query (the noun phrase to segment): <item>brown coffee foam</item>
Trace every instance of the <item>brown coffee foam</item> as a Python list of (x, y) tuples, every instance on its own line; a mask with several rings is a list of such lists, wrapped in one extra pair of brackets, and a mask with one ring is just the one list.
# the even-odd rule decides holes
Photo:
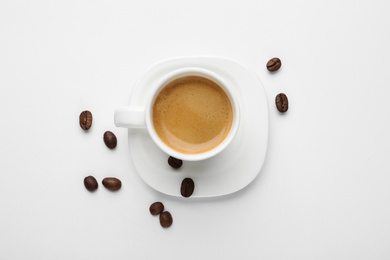
[(212, 81), (202, 77), (194, 76), (189, 76), (174, 80), (162, 89), (155, 100), (153, 107), (153, 122), (155, 130), (163, 142), (173, 149), (183, 153), (201, 153), (212, 149), (218, 145), (225, 139), (229, 132), (233, 121), (233, 112), (230, 100), (222, 88)]

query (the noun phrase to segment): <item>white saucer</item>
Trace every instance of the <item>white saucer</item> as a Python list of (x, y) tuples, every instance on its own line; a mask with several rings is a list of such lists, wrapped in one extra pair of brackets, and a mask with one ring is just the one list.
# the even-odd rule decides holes
[(183, 162), (183, 166), (177, 170), (170, 167), (167, 162), (169, 156), (160, 150), (153, 142), (146, 129), (129, 129), (128, 141), (135, 168), (145, 182), (156, 190), (169, 195), (181, 197), (180, 190), (181, 183), (184, 178), (189, 177), (195, 181), (195, 189), (192, 197), (214, 197), (233, 193), (245, 187), (254, 180), (261, 170), (266, 154), (268, 138), (268, 106), (265, 91), (260, 81), (255, 74), (236, 62), (225, 58), (213, 57), (186, 57), (163, 61), (151, 67), (138, 81), (131, 94), (129, 105), (136, 106), (145, 106), (147, 89), (169, 72), (179, 68), (188, 67), (198, 67), (213, 70), (219, 73), (236, 87), (236, 91), (241, 109), (241, 122), (240, 127), (235, 138), (225, 150), (216, 156), (200, 162)]

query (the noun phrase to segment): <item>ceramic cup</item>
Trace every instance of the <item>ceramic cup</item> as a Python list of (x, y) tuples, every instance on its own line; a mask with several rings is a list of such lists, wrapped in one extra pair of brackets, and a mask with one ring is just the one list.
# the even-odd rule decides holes
[[(135, 106), (127, 106), (119, 108), (115, 110), (114, 119), (115, 125), (119, 127), (132, 128), (146, 128), (150, 136), (156, 145), (163, 151), (169, 155), (187, 161), (198, 161), (207, 159), (220, 153), (226, 148), (236, 135), (240, 122), (240, 112), (238, 100), (231, 85), (230, 85), (217, 73), (213, 71), (200, 68), (193, 67), (189, 68), (182, 68), (169, 73), (163, 77), (152, 87), (147, 95), (147, 100), (145, 106), (141, 107)], [(211, 80), (221, 87), (229, 98), (232, 107), (233, 117), (232, 124), (229, 132), (222, 142), (220, 143), (212, 149), (201, 153), (184, 153), (173, 149), (163, 142), (158, 135), (153, 124), (153, 106), (156, 98), (160, 92), (166, 85), (175, 80), (186, 76), (199, 76)]]

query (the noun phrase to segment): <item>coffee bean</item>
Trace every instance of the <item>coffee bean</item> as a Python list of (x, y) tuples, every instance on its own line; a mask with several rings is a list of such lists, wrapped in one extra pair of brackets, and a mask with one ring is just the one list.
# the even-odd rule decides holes
[(91, 127), (92, 123), (92, 113), (89, 111), (88, 110), (81, 112), (81, 113), (79, 117), (79, 122), (80, 126), (82, 129), (87, 130)]
[(103, 138), (105, 143), (108, 148), (113, 149), (117, 146), (117, 139), (115, 135), (115, 134), (110, 131), (106, 131), (104, 134)]
[(88, 176), (84, 178), (84, 184), (87, 190), (91, 191), (95, 191), (98, 187), (98, 183), (96, 179), (92, 176)]
[(280, 59), (275, 57), (276, 58), (273, 58), (267, 62), (267, 66), (266, 64), (268, 70), (272, 72), (279, 70), (282, 64)]
[(112, 177), (105, 177), (102, 182), (103, 186), (107, 188), (108, 190), (115, 191), (119, 190), (121, 188), (122, 184), (120, 180), (116, 178)]
[(181, 195), (184, 197), (190, 197), (193, 193), (195, 186), (194, 181), (190, 178), (186, 178), (182, 181), (181, 186)]
[(183, 163), (183, 161), (174, 157), (170, 156), (168, 159), (168, 164), (173, 168), (177, 169), (181, 167)]
[(166, 212), (162, 212), (159, 217), (160, 223), (162, 227), (170, 227), (172, 224), (173, 220), (171, 215), (169, 211), (164, 211)]
[(288, 109), (288, 100), (287, 96), (283, 93), (281, 93), (277, 95), (275, 99), (276, 106), (279, 112), (283, 113), (287, 111)]
[(152, 204), (151, 205), (149, 209), (150, 213), (153, 215), (157, 215), (164, 211), (164, 205), (160, 202), (156, 202)]

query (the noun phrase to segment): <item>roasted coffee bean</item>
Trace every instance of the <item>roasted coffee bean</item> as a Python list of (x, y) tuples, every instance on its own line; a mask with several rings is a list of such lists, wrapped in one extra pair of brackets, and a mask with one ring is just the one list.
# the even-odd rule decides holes
[(152, 204), (151, 205), (149, 209), (150, 213), (153, 215), (157, 215), (164, 211), (164, 205), (160, 202), (156, 202)]
[(195, 186), (194, 181), (190, 178), (186, 178), (182, 181), (181, 186), (181, 195), (184, 197), (190, 197), (193, 193)]
[(276, 106), (279, 112), (283, 113), (287, 111), (288, 109), (288, 100), (287, 96), (283, 93), (281, 93), (277, 95), (275, 99)]
[(170, 227), (172, 224), (173, 220), (171, 215), (169, 211), (165, 211), (161, 213), (159, 217), (160, 223), (162, 227)]
[(92, 123), (92, 113), (89, 111), (88, 110), (81, 112), (81, 113), (79, 117), (79, 122), (80, 126), (82, 129), (87, 130), (91, 127)]
[(108, 148), (113, 149), (117, 146), (117, 139), (115, 135), (115, 134), (110, 131), (106, 131), (104, 134), (103, 138), (105, 143)]
[(84, 178), (84, 184), (87, 190), (91, 191), (95, 191), (98, 187), (98, 183), (96, 179), (92, 176), (88, 176)]
[(177, 169), (181, 167), (183, 163), (183, 161), (174, 157), (170, 156), (168, 159), (168, 164), (173, 168)]
[(275, 57), (276, 58), (273, 58), (267, 62), (267, 66), (266, 64), (268, 70), (272, 72), (279, 70), (282, 64), (280, 59)]
[(107, 188), (108, 190), (115, 191), (119, 190), (121, 188), (122, 184), (120, 180), (116, 178), (112, 177), (105, 177), (102, 182), (103, 186)]

